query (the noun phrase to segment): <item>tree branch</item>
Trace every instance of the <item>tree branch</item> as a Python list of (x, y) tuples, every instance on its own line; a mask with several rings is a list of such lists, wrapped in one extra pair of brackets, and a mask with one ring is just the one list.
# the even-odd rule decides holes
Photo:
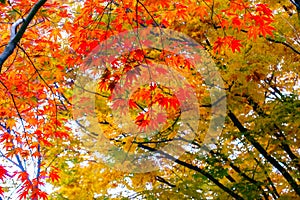
[(267, 161), (271, 163), (274, 167), (278, 169), (279, 171), (284, 177), (291, 186), (299, 196), (300, 194), (300, 187), (293, 178), (283, 166), (272, 156), (251, 136), (249, 132), (241, 123), (233, 113), (229, 110), (228, 116), (234, 124), (239, 130), (254, 147), (264, 156)]
[(226, 156), (225, 155), (218, 152), (213, 151), (208, 149), (210, 148), (204, 147), (207, 151), (209, 151), (212, 156), (219, 157), (224, 161), (228, 163), (235, 172), (236, 172), (246, 180), (253, 184), (257, 186), (258, 188), (262, 193), (265, 199), (269, 199), (268, 196), (262, 187), (263, 183), (261, 182), (259, 182), (254, 179), (250, 177), (246, 174), (237, 166)]
[[(4, 51), (0, 56), (0, 72), (1, 74), (3, 64), (13, 52), (19, 42), (20, 41), (28, 26), (38, 11), (44, 4), (47, 0), (41, 0), (37, 2), (30, 11), (28, 15), (25, 19), (20, 19), (18, 20), (12, 25), (11, 30), (11, 35), (10, 40)], [(16, 34), (16, 29), (18, 25), (19, 25), (23, 22), (22, 26), (20, 28)]]
[(191, 164), (185, 162), (181, 160), (177, 159), (171, 155), (168, 154), (160, 150), (141, 144), (138, 145), (138, 146), (144, 149), (154, 152), (154, 151), (161, 154), (162, 155), (166, 158), (173, 161), (178, 164), (198, 172), (209, 179), (211, 181), (219, 187), (224, 191), (236, 199), (240, 200), (244, 200), (243, 199), (240, 195), (235, 193), (230, 189), (224, 185), (212, 176), (212, 175), (200, 168)]
[(155, 178), (156, 180), (165, 184), (171, 187), (176, 187), (176, 185), (170, 183), (163, 178), (159, 176), (156, 176)]
[[(299, 157), (295, 155), (288, 144), (286, 143), (287, 139), (280, 128), (280, 127), (275, 124), (274, 123), (275, 132), (274, 134), (276, 137), (280, 142), (280, 146), (287, 154), (298, 169), (300, 172), (300, 165), (298, 162)], [(254, 99), (248, 95), (242, 95), (242, 97), (244, 97), (247, 99), (248, 103), (248, 105), (252, 106), (253, 110), (259, 115), (262, 117), (271, 117), (264, 112), (264, 111)], [(269, 85), (271, 85), (270, 82)], [(270, 126), (271, 125), (267, 126), (270, 127)]]
[(292, 46), (288, 43), (281, 41), (275, 40), (271, 38), (266, 38), (266, 40), (276, 43), (282, 44), (287, 47), (289, 48), (297, 54), (300, 55), (300, 51), (299, 51)]

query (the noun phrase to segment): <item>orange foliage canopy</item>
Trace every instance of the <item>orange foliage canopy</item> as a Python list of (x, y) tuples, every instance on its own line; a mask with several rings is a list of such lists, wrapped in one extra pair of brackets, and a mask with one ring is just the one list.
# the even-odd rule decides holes
[[(83, 63), (93, 49), (108, 38), (125, 31), (147, 27), (155, 27), (172, 29), (178, 31), (195, 33), (194, 38), (200, 42), (205, 41), (203, 46), (213, 57), (222, 54), (230, 49), (231, 53), (240, 53), (244, 47), (243, 43), (248, 40), (254, 40), (260, 37), (272, 38), (275, 29), (272, 25), (274, 18), (272, 11), (267, 4), (253, 4), (247, 1), (240, 0), (222, 1), (205, 0), (201, 1), (191, 0), (178, 1), (168, 0), (139, 0), (135, 1), (129, 0), (116, 1), (100, 0), (85, 0), (82, 6), (80, 2), (49, 1), (43, 4), (41, 8), (34, 10), (34, 6), (41, 1), (29, 0), (6, 1), (0, 0), (0, 16), (1, 29), (0, 52), (4, 52), (7, 47), (12, 41), (10, 29), (18, 19), (25, 19), (17, 27), (17, 33), (21, 30), (29, 16), (33, 14), (33, 19), (29, 22), (22, 36), (15, 46), (13, 53), (5, 59), (0, 72), (0, 155), (2, 160), (0, 166), (0, 181), (9, 184), (9, 180), (15, 180), (22, 185), (18, 189), (18, 199), (47, 199), (47, 195), (44, 190), (46, 181), (56, 182), (60, 179), (59, 170), (51, 161), (60, 153), (72, 149), (71, 143), (73, 135), (69, 123), (72, 98), (71, 92), (79, 63)], [(148, 128), (155, 129), (168, 119), (178, 119), (179, 101), (175, 94), (166, 92), (169, 88), (163, 88), (157, 82), (138, 89), (125, 103), (122, 99), (113, 101), (112, 109), (121, 109), (128, 104), (134, 117), (134, 122), (142, 132)], [(109, 63), (111, 68), (105, 70), (98, 85), (100, 93), (112, 99), (112, 91), (122, 76), (126, 73), (125, 86), (130, 85), (135, 79), (140, 70), (137, 66), (148, 59), (149, 66), (153, 60), (162, 61), (184, 73), (192, 71), (192, 67), (184, 59), (177, 55), (173, 55), (166, 51), (154, 52), (156, 56), (151, 60), (151, 51), (138, 49)], [(222, 34), (209, 36), (205, 30), (196, 31), (194, 26), (188, 27), (188, 20), (192, 24), (198, 20), (216, 30), (223, 30)], [(190, 94), (184, 90), (184, 86), (179, 89), (180, 95), (188, 99)], [(167, 112), (155, 113), (150, 110), (155, 105)], [(161, 74), (167, 73), (165, 68), (157, 68), (157, 72)], [(5, 188), (0, 186), (0, 196), (4, 194)], [(199, 81), (190, 86), (197, 88)], [(241, 37), (240, 33), (245, 33), (246, 37)], [(50, 151), (55, 145), (58, 149)], [(122, 71), (117, 67), (123, 65)], [(137, 112), (142, 108), (143, 112)], [(8, 166), (13, 166), (10, 170)]]

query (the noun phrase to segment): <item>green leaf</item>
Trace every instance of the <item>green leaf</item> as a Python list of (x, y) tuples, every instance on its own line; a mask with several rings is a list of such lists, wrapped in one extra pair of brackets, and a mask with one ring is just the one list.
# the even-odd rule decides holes
[(0, 3), (5, 4), (6, 3), (5, 0), (0, 0)]

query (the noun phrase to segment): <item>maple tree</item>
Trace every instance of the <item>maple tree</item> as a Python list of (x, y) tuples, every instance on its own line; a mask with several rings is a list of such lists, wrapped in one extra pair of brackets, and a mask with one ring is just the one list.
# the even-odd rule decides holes
[[(129, 198), (166, 199), (171, 198), (199, 199), (210, 198), (261, 199), (296, 198), (300, 196), (299, 126), (300, 122), (299, 75), (300, 66), (298, 1), (191, 0), (173, 1), (156, 1), (100, 0), (72, 1), (0, 0), (1, 21), (0, 60), (0, 151), (0, 196), (4, 198), (33, 199), (82, 199)], [(207, 131), (222, 133), (213, 138), (207, 138)], [(205, 143), (210, 139), (211, 146)], [(212, 88), (219, 88), (213, 93)]]

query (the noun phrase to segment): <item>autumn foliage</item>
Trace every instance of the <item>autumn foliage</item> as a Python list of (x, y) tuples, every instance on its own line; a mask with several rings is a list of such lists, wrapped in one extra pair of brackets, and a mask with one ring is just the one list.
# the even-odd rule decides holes
[[(41, 0), (0, 0), (0, 199), (134, 199), (139, 197), (149, 199), (203, 199), (210, 198), (221, 199), (283, 199), (300, 198), (299, 128), (300, 124), (299, 74), (300, 58), (299, 20), (296, 6), (289, 1), (205, 0), (158, 1), (150, 0), (87, 0), (83, 1)], [(127, 160), (126, 154), (152, 154), (164, 160), (152, 171), (146, 171), (151, 167), (141, 165), (130, 171), (116, 169), (130, 169), (132, 163)], [(168, 39), (178, 52), (167, 50), (162, 44), (164, 30), (172, 30), (186, 35), (190, 40), (172, 35)], [(110, 150), (103, 146), (103, 137), (123, 154), (114, 154), (116, 160), (125, 160), (118, 166), (106, 157)], [(183, 143), (180, 156), (176, 157), (163, 149), (175, 140)], [(88, 90), (91, 83), (77, 81), (82, 74), (97, 78), (95, 91)], [(207, 130), (220, 131), (218, 136), (210, 140), (213, 145), (205, 146), (205, 134)], [(216, 86), (215, 78), (223, 82), (217, 88), (225, 94), (215, 100), (210, 90)], [(95, 114), (98, 129), (89, 129), (91, 111)], [(196, 64), (206, 67), (214, 66), (219, 74), (206, 69), (207, 74), (202, 74)], [(195, 45), (210, 57), (189, 54)], [(224, 113), (214, 107), (227, 100), (227, 109)], [(113, 37), (134, 30), (134, 37)], [(89, 96), (79, 96), (87, 92), (95, 98), (94, 105), (90, 104)], [(131, 50), (134, 41), (144, 45)], [(176, 83), (176, 90), (167, 84), (166, 80)], [(111, 37), (113, 42), (101, 49)], [(194, 136), (190, 138), (182, 136), (188, 132)], [(159, 44), (162, 48), (149, 48)], [(183, 120), (187, 120), (187, 126), (183, 126)], [(102, 149), (96, 149), (98, 144)]]

